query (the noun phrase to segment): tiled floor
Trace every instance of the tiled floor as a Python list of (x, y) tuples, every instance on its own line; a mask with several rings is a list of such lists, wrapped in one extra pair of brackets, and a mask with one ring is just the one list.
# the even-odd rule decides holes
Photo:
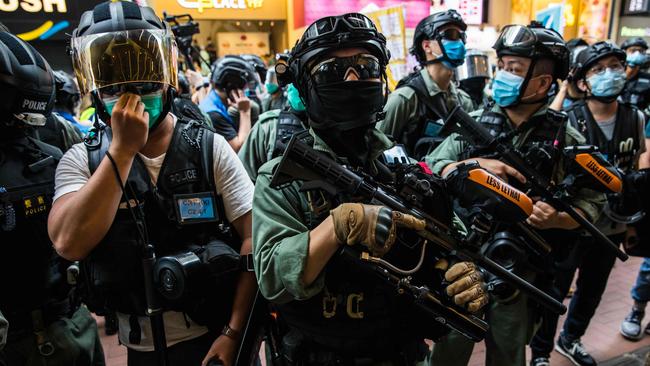
[[(625, 317), (631, 306), (632, 301), (629, 294), (629, 290), (634, 282), (641, 260), (637, 258), (632, 258), (625, 263), (617, 262), (611, 276), (602, 302), (583, 340), (586, 349), (599, 361), (605, 361), (627, 352), (650, 345), (650, 335), (638, 342), (628, 342), (619, 335), (618, 330), (621, 320)], [(126, 366), (126, 353), (124, 348), (118, 345), (116, 336), (103, 336), (102, 341), (106, 355), (108, 366)], [(475, 350), (470, 362), (470, 366), (484, 365), (485, 352), (483, 344), (475, 346)], [(554, 352), (551, 358), (551, 366), (568, 366), (572, 364), (560, 355)], [(99, 319), (100, 331), (103, 332), (103, 319)], [(563, 317), (560, 321), (560, 327), (563, 321)]]

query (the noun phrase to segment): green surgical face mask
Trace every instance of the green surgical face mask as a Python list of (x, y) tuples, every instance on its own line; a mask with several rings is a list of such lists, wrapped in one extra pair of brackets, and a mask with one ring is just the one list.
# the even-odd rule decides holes
[(289, 84), (287, 88), (287, 98), (290, 105), (292, 109), (293, 109), (300, 112), (305, 111), (305, 105), (304, 105), (297, 89), (293, 84)]
[(269, 94), (275, 94), (279, 89), (279, 88), (278, 84), (272, 83), (266, 83), (265, 86)]
[[(163, 108), (163, 91), (159, 91), (150, 94), (142, 95), (141, 97), (141, 101), (145, 106), (145, 110), (149, 115), (149, 129), (152, 129), (157, 123)], [(114, 97), (112, 98), (103, 98), (104, 103), (107, 111), (110, 116), (119, 97)]]

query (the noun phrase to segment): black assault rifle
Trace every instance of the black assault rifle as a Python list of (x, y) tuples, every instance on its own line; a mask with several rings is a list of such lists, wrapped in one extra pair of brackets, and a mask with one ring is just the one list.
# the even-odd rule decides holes
[(526, 179), (526, 185), (537, 195), (541, 196), (543, 200), (559, 211), (566, 212), (582, 227), (598, 241), (616, 253), (617, 257), (624, 262), (629, 257), (622, 251), (593, 224), (574, 209), (568, 202), (567, 186), (562, 187), (554, 184), (549, 178), (542, 176), (527, 163), (522, 154), (509, 142), (494, 136), (482, 125), (460, 108), (456, 106), (448, 116), (443, 128), (444, 133), (456, 132), (473, 144), (483, 146), (497, 153), (500, 159), (521, 173)]
[[(464, 236), (413, 204), (412, 197), (403, 197), (391, 187), (376, 182), (373, 178), (362, 173), (353, 172), (322, 153), (315, 150), (302, 140), (303, 134), (295, 134), (286, 147), (282, 160), (276, 169), (271, 183), (271, 187), (281, 187), (293, 181), (304, 181), (301, 190), (321, 189), (332, 194), (341, 193), (377, 203), (396, 211), (410, 214), (426, 221), (426, 228), (416, 234), (435, 247), (439, 253), (454, 256), (462, 260), (469, 260), (526, 294), (532, 299), (555, 313), (562, 314), (567, 311), (564, 305), (520, 277), (480, 254), (482, 239), (481, 235), (471, 235)], [(396, 286), (399, 292), (411, 294), (419, 308), (432, 315), (435, 320), (475, 341), (482, 340), (488, 327), (484, 321), (459, 309), (425, 286), (414, 285), (410, 281), (412, 277), (401, 274), (388, 264), (382, 263), (381, 259), (371, 257), (366, 253), (362, 253), (361, 260), (367, 263), (377, 264), (375, 269), (383, 279)]]

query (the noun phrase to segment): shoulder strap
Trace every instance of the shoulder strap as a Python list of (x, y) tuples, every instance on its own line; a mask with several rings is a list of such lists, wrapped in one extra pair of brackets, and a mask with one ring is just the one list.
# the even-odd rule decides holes
[(411, 87), (415, 92), (418, 98), (418, 102), (422, 103), (428, 111), (433, 113), (436, 116), (428, 116), (435, 118), (443, 118), (447, 116), (448, 112), (442, 93), (439, 93), (433, 96), (430, 96), (421, 74), (418, 73), (417, 76), (408, 81), (407, 86)]

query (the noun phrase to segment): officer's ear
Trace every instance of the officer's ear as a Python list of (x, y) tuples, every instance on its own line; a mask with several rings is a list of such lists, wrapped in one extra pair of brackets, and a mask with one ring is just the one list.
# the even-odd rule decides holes
[(441, 51), (438, 45), (438, 42), (434, 40), (428, 40), (426, 39), (421, 42), (421, 47), (424, 52), (426, 59), (433, 59), (438, 58), (435, 56), (441, 54)]
[(577, 88), (582, 92), (585, 93), (589, 90), (588, 85), (585, 79), (583, 78), (581, 79), (576, 81)]

